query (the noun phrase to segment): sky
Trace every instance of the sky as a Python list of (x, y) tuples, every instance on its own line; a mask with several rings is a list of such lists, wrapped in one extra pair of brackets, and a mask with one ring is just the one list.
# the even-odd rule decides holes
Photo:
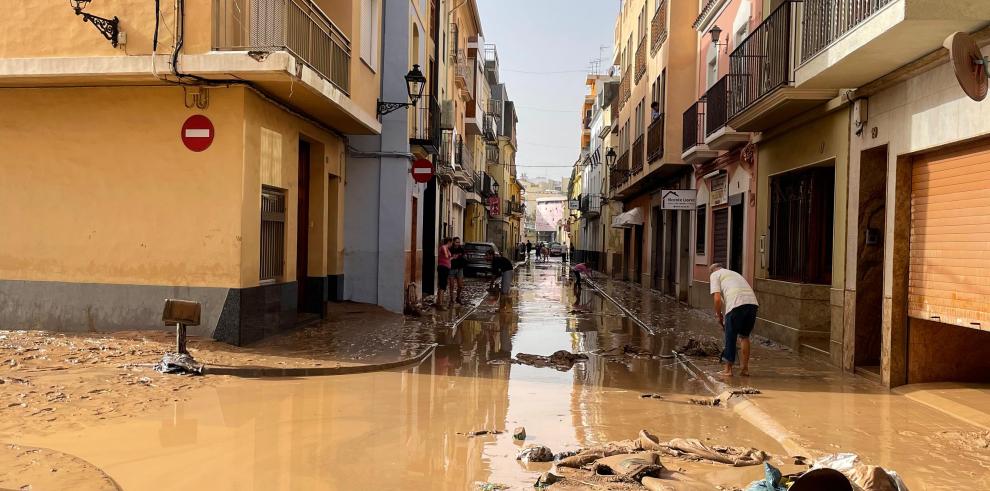
[(603, 58), (601, 65), (607, 68), (612, 57), (614, 24), (620, 0), (477, 0), (486, 43), (496, 44), (499, 56), (501, 80), (506, 83), (509, 98), (515, 102), (519, 120), (517, 131), (519, 149), (517, 155), (517, 172), (520, 176), (568, 177), (580, 151), (580, 113), (585, 93), (585, 79), (593, 59)]

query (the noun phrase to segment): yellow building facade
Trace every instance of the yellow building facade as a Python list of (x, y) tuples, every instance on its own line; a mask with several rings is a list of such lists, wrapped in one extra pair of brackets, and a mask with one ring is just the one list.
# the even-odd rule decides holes
[[(287, 2), (283, 8), (306, 11), (310, 28), (328, 48), (325, 52), (301, 52), (278, 16), (243, 27), (251, 11), (238, 1), (169, 3), (156, 13), (152, 3), (135, 1), (93, 3), (85, 12), (121, 20), (117, 48), (64, 4), (31, 0), (20, 6), (28, 21), (0, 32), (0, 102), (5, 108), (0, 124), (1, 222), (19, 232), (0, 237), (0, 290), (9, 301), (0, 311), (0, 321), (5, 327), (67, 330), (162, 329), (160, 314), (164, 297), (187, 298), (202, 303), (202, 323), (192, 332), (237, 344), (248, 343), (322, 312), (326, 301), (341, 297), (344, 268), (343, 219), (348, 135), (377, 134), (382, 128), (375, 116), (380, 74), (380, 11), (362, 11), (360, 1)], [(208, 118), (213, 127), (189, 134), (182, 126), (192, 115)], [(182, 137), (204, 138), (207, 134), (213, 143), (199, 152), (186, 147)], [(288, 33), (286, 38), (265, 39), (272, 32)]]

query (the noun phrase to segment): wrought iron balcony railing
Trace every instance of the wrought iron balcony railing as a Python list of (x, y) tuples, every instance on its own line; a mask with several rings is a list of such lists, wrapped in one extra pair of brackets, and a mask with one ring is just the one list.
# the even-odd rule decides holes
[(647, 161), (652, 163), (662, 158), (664, 154), (664, 141), (665, 114), (661, 112), (651, 123), (648, 129), (647, 136)]
[(824, 50), (835, 41), (876, 13), (892, 0), (804, 0), (802, 16), (801, 53), (801, 62), (806, 61)]
[(667, 0), (656, 0), (662, 3), (656, 11), (651, 24), (651, 52), (655, 53), (660, 47), (666, 39), (668, 34), (667, 27)]
[(730, 55), (730, 73), (737, 77), (733, 82), (731, 102), (729, 114), (730, 118), (749, 107), (765, 96), (790, 82), (791, 72), (790, 59), (791, 55), (792, 21), (793, 1), (787, 0), (771, 13), (766, 18)]
[(636, 174), (643, 170), (644, 162), (644, 135), (639, 135), (633, 144), (632, 153), (630, 158), (631, 164), (630, 170), (631, 174)]
[(435, 96), (431, 95), (424, 95), (417, 102), (415, 107), (410, 112), (411, 121), (410, 128), (410, 144), (421, 146), (429, 153), (437, 153), (440, 145), (441, 126), (440, 121), (441, 116), (439, 105)]
[(214, 0), (214, 13), (213, 36), (215, 50), (257, 51), (261, 52), (288, 51), (345, 93), (350, 92), (351, 43), (343, 33), (312, 0)]
[(684, 151), (705, 143), (705, 121), (706, 101), (702, 99), (691, 105), (683, 114), (683, 143), (682, 147)]
[(732, 105), (730, 102), (730, 86), (740, 87), (745, 84), (739, 83), (743, 78), (734, 74), (727, 74), (714, 83), (707, 91), (705, 96), (707, 113), (705, 125), (706, 131), (705, 135), (709, 136), (725, 126), (728, 120)]

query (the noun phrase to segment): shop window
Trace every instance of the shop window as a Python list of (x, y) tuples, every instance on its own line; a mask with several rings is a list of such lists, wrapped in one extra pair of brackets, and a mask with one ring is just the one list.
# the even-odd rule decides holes
[(262, 283), (273, 283), (283, 276), (284, 272), (285, 248), (285, 215), (286, 207), (285, 190), (265, 186), (262, 191), (261, 212), (260, 259), (260, 279)]
[(770, 279), (812, 284), (831, 284), (834, 172), (833, 166), (823, 166), (793, 171), (772, 177), (770, 181), (769, 254), (768, 271)]
[(707, 205), (697, 206), (696, 219), (696, 254), (703, 256), (706, 252), (706, 245), (707, 209)]

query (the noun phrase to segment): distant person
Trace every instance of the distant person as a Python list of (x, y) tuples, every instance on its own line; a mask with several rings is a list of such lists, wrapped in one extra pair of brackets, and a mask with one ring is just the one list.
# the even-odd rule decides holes
[(660, 108), (659, 102), (655, 101), (651, 103), (651, 121), (655, 121), (661, 117)]
[(721, 263), (715, 263), (710, 266), (710, 291), (713, 296), (715, 314), (724, 331), (725, 347), (721, 357), (725, 369), (718, 374), (725, 377), (732, 377), (736, 354), (736, 340), (738, 336), (741, 349), (741, 376), (749, 376), (749, 364), (751, 344), (749, 337), (755, 325), (758, 303), (754, 292), (743, 276), (731, 270), (725, 269)]
[(527, 239), (526, 246), (526, 257), (527, 261), (529, 260), (533, 249), (533, 245), (531, 241)]
[(490, 289), (494, 289), (495, 283), (499, 277), (501, 280), (501, 287), (500, 306), (504, 305), (511, 290), (513, 275), (513, 265), (511, 261), (496, 251), (493, 255), (489, 254), (493, 276), (490, 285)]
[(453, 238), (450, 250), (451, 254), (451, 267), (449, 275), (451, 283), (450, 304), (457, 303), (462, 305), (462, 293), (464, 282), (464, 271), (467, 265), (467, 260), (464, 248), (459, 237)]
[(450, 246), (453, 241), (449, 238), (444, 238), (438, 250), (437, 259), (438, 289), (435, 301), (435, 305), (438, 310), (444, 310), (443, 303), (443, 297), (446, 292), (452, 264), (452, 254), (450, 250)]
[(582, 288), (582, 274), (587, 272), (589, 269), (586, 264), (582, 262), (577, 264), (572, 267), (572, 273), (575, 278), (574, 290), (576, 294), (579, 294)]

